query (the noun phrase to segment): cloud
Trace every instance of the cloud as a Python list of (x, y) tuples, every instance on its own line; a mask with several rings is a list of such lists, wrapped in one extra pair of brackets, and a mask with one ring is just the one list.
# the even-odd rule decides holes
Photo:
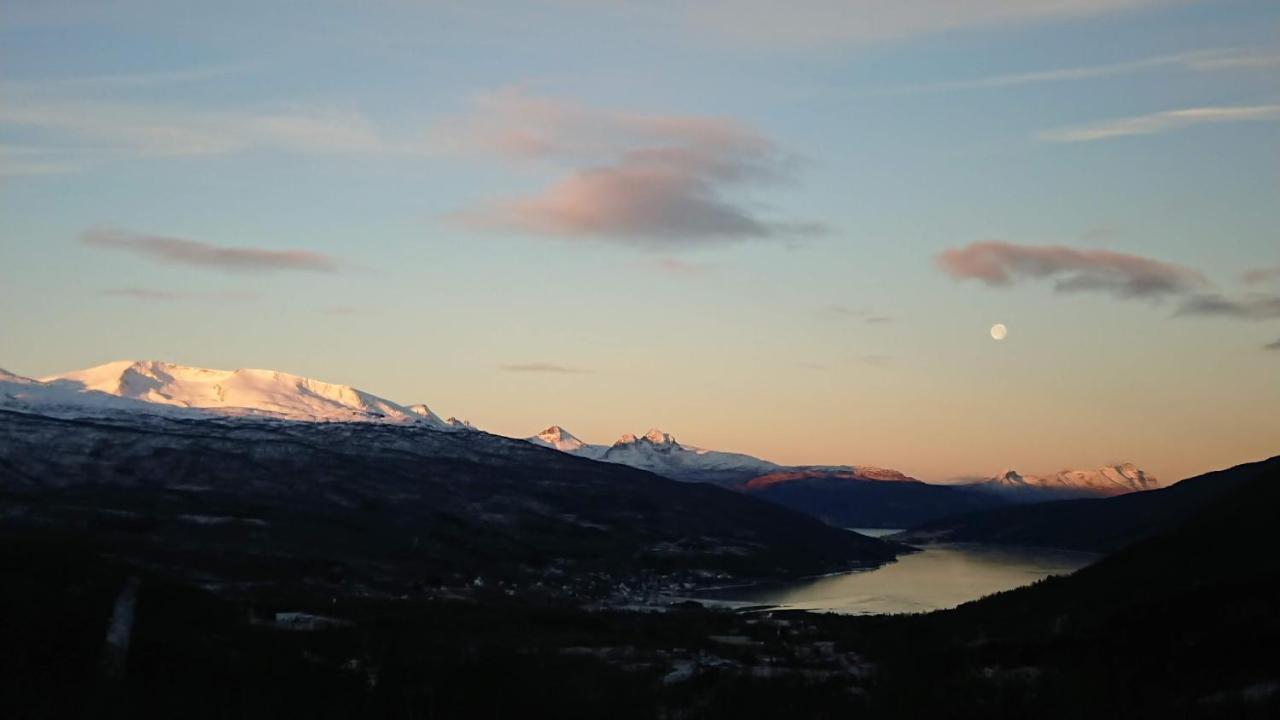
[(354, 306), (329, 306), (318, 309), (318, 312), (325, 315), (336, 316), (348, 316), (365, 314), (368, 309)]
[(239, 292), (214, 292), (208, 293), (165, 290), (137, 287), (122, 287), (101, 290), (98, 294), (105, 297), (113, 297), (149, 301), (162, 301), (171, 302), (195, 300), (200, 301), (214, 301), (218, 302), (251, 300), (258, 297), (257, 293)]
[(0, 104), (0, 126), (34, 129), (65, 144), (74, 144), (82, 150), (126, 152), (151, 157), (185, 157), (225, 155), (255, 149), (269, 149), (304, 154), (338, 155), (368, 153), (422, 152), (420, 148), (398, 146), (386, 140), (362, 113), (329, 107), (287, 106), (265, 109), (212, 110), (196, 111), (158, 103), (102, 101), (50, 96), (46, 92), (9, 90), (4, 104)]
[(527, 363), (506, 364), (498, 366), (500, 370), (508, 372), (537, 373), (564, 374), (581, 374), (589, 371), (574, 367), (545, 362), (529, 362)]
[(556, 237), (589, 238), (670, 247), (717, 242), (802, 236), (823, 232), (819, 223), (772, 220), (730, 195), (731, 191), (785, 178), (795, 163), (768, 139), (729, 118), (638, 114), (603, 110), (530, 95), (519, 89), (508, 89), (476, 99), (471, 115), (446, 122), (436, 131), (436, 141), (493, 153), (512, 161), (550, 163), (562, 177), (531, 195), (496, 201), (459, 213), (458, 217), (474, 227)]
[(892, 356), (876, 354), (864, 354), (854, 358), (854, 361), (859, 364), (875, 367), (885, 367), (893, 364), (897, 361)]
[(1238, 48), (1200, 50), (1182, 53), (1161, 55), (1121, 62), (1016, 73), (1008, 73), (964, 80), (910, 85), (892, 89), (881, 94), (893, 95), (972, 90), (990, 89), (1118, 76), (1162, 68), (1176, 68), (1196, 72), (1257, 69), (1280, 66), (1280, 54), (1270, 50)]
[(1246, 272), (1241, 277), (1242, 281), (1247, 284), (1258, 284), (1267, 282), (1271, 280), (1280, 280), (1280, 265), (1275, 267), (1263, 268)]
[(276, 250), (236, 247), (225, 247), (194, 240), (143, 234), (120, 230), (99, 228), (88, 230), (81, 234), (80, 241), (85, 245), (134, 253), (159, 262), (194, 266), (234, 272), (281, 271), (338, 272), (341, 264), (333, 257), (317, 252), (305, 250)]
[(66, 153), (54, 148), (31, 146), (0, 144), (0, 177), (40, 176), (65, 174), (78, 172), (81, 168), (77, 163), (67, 160)]
[(1038, 137), (1045, 141), (1065, 143), (1100, 141), (1120, 137), (1158, 134), (1197, 125), (1230, 122), (1259, 122), (1280, 120), (1280, 105), (1200, 107), (1168, 111), (1112, 120), (1089, 125), (1051, 130), (1039, 133)]
[(687, 261), (669, 257), (662, 257), (641, 264), (644, 267), (664, 273), (683, 276), (701, 276), (711, 272), (714, 266), (708, 263)]
[(992, 286), (1008, 286), (1023, 278), (1054, 278), (1054, 289), (1061, 292), (1094, 291), (1106, 292), (1120, 298), (1157, 297), (1187, 293), (1205, 284), (1204, 275), (1191, 268), (1139, 256), (1104, 250), (1083, 250), (1062, 246), (1026, 246), (996, 241), (981, 241), (961, 248), (945, 250), (936, 260), (945, 272), (957, 279), (975, 279)]
[(824, 47), (868, 44), (948, 32), (1079, 19), (1178, 3), (1183, 0), (1059, 0), (1012, 2), (1006, 0), (780, 0), (705, 0), (696, 3), (668, 2), (633, 2), (628, 4), (663, 24), (680, 23), (704, 42), (709, 35), (734, 44), (753, 47)]
[(1264, 349), (1269, 350), (1273, 350), (1280, 351), (1280, 338), (1275, 341), (1264, 346)]
[(1280, 294), (1250, 293), (1240, 297), (1228, 297), (1215, 293), (1194, 295), (1184, 300), (1175, 314), (1179, 316), (1217, 316), (1248, 320), (1263, 320), (1280, 318)]
[(862, 308), (855, 308), (843, 305), (828, 305), (823, 310), (825, 313), (838, 316), (860, 319), (867, 324), (883, 324), (893, 322), (894, 318), (886, 315), (872, 315), (869, 310)]

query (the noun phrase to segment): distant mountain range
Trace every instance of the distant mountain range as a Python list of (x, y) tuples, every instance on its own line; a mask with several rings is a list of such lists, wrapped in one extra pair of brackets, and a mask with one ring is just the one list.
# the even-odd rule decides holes
[[(711, 483), (816, 516), (841, 527), (911, 527), (947, 516), (1010, 504), (1073, 497), (1099, 497), (1152, 489), (1157, 481), (1131, 464), (1037, 476), (1005, 471), (990, 479), (961, 485), (927, 484), (896, 470), (856, 465), (822, 466), (786, 466), (746, 454), (706, 449), (680, 443), (671, 434), (654, 427), (641, 436), (626, 434), (610, 445), (589, 444), (555, 424), (526, 441), (586, 459), (645, 470), (673, 480)], [(35, 380), (0, 371), (0, 407), (61, 417), (107, 417), (120, 413), (140, 413), (173, 418), (232, 418), (296, 422), (383, 423), (452, 431), (476, 430), (470, 423), (451, 417), (444, 419), (425, 404), (400, 404), (355, 388), (271, 370), (216, 370), (156, 361), (121, 361)]]
[(1125, 463), (1092, 470), (1065, 470), (1052, 475), (1023, 475), (1014, 470), (1006, 470), (989, 479), (968, 485), (976, 489), (997, 493), (1012, 500), (1041, 501), (1048, 499), (1063, 499), (1073, 497), (1106, 497), (1140, 491), (1150, 490), (1159, 487), (1158, 481), (1131, 463)]
[(1130, 463), (1093, 470), (1070, 470), (1047, 476), (1022, 475), (1010, 469), (986, 480), (952, 485), (927, 484), (896, 470), (865, 466), (785, 466), (748, 455), (710, 450), (681, 444), (670, 434), (654, 427), (640, 437), (627, 433), (611, 445), (588, 444), (557, 424), (526, 440), (532, 443), (582, 457), (644, 469), (680, 481), (714, 483), (819, 517), (828, 523), (843, 527), (909, 527), (956, 514), (999, 507), (1012, 503), (1040, 502), (1071, 497), (1102, 497), (1156, 488), (1156, 480)]
[(922, 524), (895, 538), (914, 544), (930, 543), (975, 542), (1059, 548), (1097, 552), (1107, 552), (1176, 526), (1229, 491), (1264, 474), (1275, 474), (1280, 468), (1280, 457), (1186, 479), (1166, 488), (1102, 498), (1085, 498), (1001, 507), (981, 512), (957, 515)]

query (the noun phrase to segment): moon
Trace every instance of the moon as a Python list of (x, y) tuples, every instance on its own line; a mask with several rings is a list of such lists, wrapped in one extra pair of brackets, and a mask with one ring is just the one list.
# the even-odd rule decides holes
[(998, 341), (1004, 340), (1008, 334), (1008, 329), (1003, 323), (997, 323), (991, 327), (990, 332), (991, 337), (995, 340)]

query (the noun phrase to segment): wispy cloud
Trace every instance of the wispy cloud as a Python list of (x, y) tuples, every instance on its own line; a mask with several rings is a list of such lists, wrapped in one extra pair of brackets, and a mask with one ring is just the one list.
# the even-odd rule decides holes
[(681, 276), (703, 276), (715, 269), (713, 264), (702, 262), (687, 261), (670, 257), (662, 257), (646, 262), (640, 263), (640, 266), (663, 273)]
[(870, 310), (863, 308), (857, 308), (844, 305), (834, 304), (825, 307), (822, 311), (827, 314), (835, 316), (858, 319), (867, 324), (886, 324), (894, 321), (893, 317), (881, 314), (873, 314)]
[(1040, 133), (1037, 137), (1046, 141), (1063, 143), (1090, 142), (1129, 136), (1152, 135), (1204, 124), (1239, 122), (1256, 122), (1280, 120), (1280, 105), (1268, 105), (1201, 107), (1167, 111), (1138, 116), (1116, 119), (1088, 125), (1051, 130)]
[(185, 301), (203, 301), (224, 302), (245, 301), (255, 299), (259, 296), (255, 293), (243, 292), (201, 292), (179, 291), (137, 287), (121, 287), (101, 290), (98, 294), (105, 297), (123, 298), (146, 301), (180, 302)]
[(1160, 55), (1121, 62), (1060, 68), (1027, 72), (1001, 74), (963, 80), (908, 85), (890, 89), (880, 94), (894, 95), (1004, 88), (1027, 85), (1073, 81), (1120, 76), (1154, 69), (1173, 68), (1197, 72), (1256, 69), (1280, 66), (1280, 52), (1267, 49), (1225, 48), (1200, 50), (1181, 53)]
[(226, 247), (189, 239), (144, 234), (108, 228), (89, 229), (80, 235), (80, 241), (87, 246), (130, 252), (159, 262), (209, 268), (218, 270), (236, 272), (302, 271), (336, 273), (342, 267), (338, 260), (326, 254), (307, 250), (279, 250), (239, 247)]
[(854, 357), (854, 362), (863, 365), (875, 367), (885, 367), (893, 364), (897, 361), (891, 356), (879, 354), (865, 354)]
[(16, 177), (29, 176), (57, 175), (78, 172), (80, 168), (79, 164), (68, 159), (66, 153), (56, 149), (34, 146), (10, 145), (0, 145), (0, 176)]
[(470, 115), (452, 120), (438, 129), (437, 138), (498, 154), (510, 160), (550, 162), (563, 173), (559, 179), (531, 195), (492, 202), (460, 213), (459, 217), (473, 226), (547, 236), (598, 239), (669, 248), (728, 241), (805, 236), (823, 231), (819, 223), (775, 220), (729, 195), (735, 190), (786, 177), (794, 162), (768, 139), (729, 118), (641, 114), (602, 110), (509, 89), (478, 98)]
[(88, 100), (37, 93), (9, 92), (0, 108), (0, 126), (34, 129), (74, 149), (103, 151), (109, 150), (155, 157), (219, 156), (259, 148), (299, 153), (334, 155), (365, 153), (421, 152), (420, 148), (398, 146), (386, 140), (360, 111), (328, 107), (288, 106), (262, 109), (210, 110), (200, 111), (157, 103)]
[(359, 315), (367, 313), (369, 309), (355, 306), (327, 306), (319, 309), (318, 312), (325, 315), (336, 316), (348, 316)]
[(877, 43), (945, 32), (1072, 20), (1178, 3), (1182, 0), (1053, 0), (1046, 2), (1012, 2), (1005, 0), (779, 0), (706, 0), (694, 3), (630, 3), (664, 25), (681, 24), (697, 35), (701, 43), (711, 36), (736, 45), (753, 46), (823, 47)]
[(165, 85), (197, 83), (245, 73), (250, 67), (246, 64), (208, 66), (82, 76), (41, 78), (39, 84), (41, 88), (46, 88), (62, 86), (80, 88), (90, 87), (96, 89), (153, 87)]
[(1253, 270), (1243, 273), (1241, 278), (1244, 283), (1254, 285), (1264, 283), (1273, 280), (1280, 280), (1280, 266), (1275, 266)]
[(499, 366), (500, 370), (508, 372), (537, 373), (562, 374), (582, 374), (590, 371), (579, 368), (547, 362), (528, 362), (524, 363), (504, 364)]
[(1188, 298), (1179, 306), (1176, 314), (1180, 316), (1218, 316), (1249, 320), (1264, 320), (1280, 318), (1280, 295), (1259, 293), (1251, 293), (1238, 297), (1229, 297), (1215, 293), (1193, 295)]
[(941, 268), (954, 278), (978, 280), (990, 286), (1008, 286), (1022, 279), (1052, 278), (1057, 292), (1095, 291), (1106, 292), (1120, 298), (1159, 297), (1192, 292), (1206, 283), (1202, 274), (1194, 269), (1149, 258), (1104, 250), (1084, 250), (1062, 246), (1028, 246), (996, 241), (982, 241), (960, 248), (946, 250), (936, 258)]

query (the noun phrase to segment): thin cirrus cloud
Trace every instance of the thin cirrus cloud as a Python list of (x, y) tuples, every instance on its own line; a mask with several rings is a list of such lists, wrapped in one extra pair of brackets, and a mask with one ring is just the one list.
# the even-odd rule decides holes
[(523, 363), (504, 364), (499, 366), (500, 370), (507, 372), (530, 373), (559, 374), (582, 374), (589, 371), (580, 368), (548, 362), (528, 362)]
[(161, 103), (89, 100), (53, 95), (19, 86), (11, 91), (0, 109), (0, 127), (34, 129), (69, 148), (79, 148), (85, 153), (113, 152), (151, 157), (192, 157), (225, 155), (259, 148), (306, 154), (340, 155), (418, 151), (414, 148), (398, 146), (386, 140), (363, 114), (353, 110), (310, 106), (289, 106), (255, 109), (218, 109), (198, 112)]
[(1177, 310), (1178, 316), (1217, 316), (1248, 320), (1259, 320), (1280, 319), (1280, 294), (1249, 293), (1239, 297), (1230, 297), (1215, 293), (1193, 295), (1184, 300)]
[(1010, 73), (960, 80), (909, 85), (890, 89), (878, 94), (893, 95), (991, 89), (1122, 76), (1146, 71), (1170, 68), (1193, 72), (1236, 71), (1257, 70), (1280, 66), (1280, 53), (1271, 50), (1251, 48), (1221, 48), (1160, 55), (1113, 63), (1067, 67), (1017, 73)]
[(885, 324), (893, 322), (895, 318), (881, 314), (872, 314), (868, 309), (850, 307), (845, 305), (828, 305), (823, 310), (825, 313), (836, 316), (858, 319), (867, 324)]
[(103, 288), (98, 294), (104, 297), (110, 297), (149, 301), (160, 301), (171, 302), (194, 301), (231, 302), (252, 300), (258, 297), (257, 293), (241, 292), (195, 292), (166, 290), (138, 287)]
[(1006, 0), (779, 0), (707, 0), (695, 3), (660, 2), (629, 3), (665, 26), (682, 25), (705, 43), (710, 36), (732, 44), (750, 47), (824, 47), (871, 44), (947, 32), (1067, 21), (1179, 3), (1186, 0), (1061, 0), (1013, 2)]
[(1055, 290), (1062, 292), (1102, 291), (1119, 298), (1155, 298), (1191, 293), (1207, 283), (1203, 275), (1194, 269), (1149, 258), (1106, 250), (1084, 250), (1063, 246), (1030, 246), (998, 241), (979, 241), (960, 248), (947, 249), (936, 260), (944, 272), (957, 279), (980, 281), (991, 286), (1008, 286), (1025, 279), (1053, 279)]
[(341, 265), (337, 259), (322, 253), (306, 250), (279, 250), (239, 247), (227, 247), (190, 239), (143, 234), (108, 228), (94, 228), (81, 233), (80, 242), (86, 246), (127, 252), (158, 262), (199, 267), (229, 272), (261, 272), (294, 271), (330, 273), (340, 271)]
[(639, 114), (604, 110), (528, 94), (520, 89), (508, 89), (477, 98), (469, 115), (441, 125), (436, 137), (457, 146), (494, 153), (510, 161), (551, 164), (561, 177), (527, 196), (498, 200), (458, 213), (457, 218), (474, 227), (553, 237), (594, 239), (669, 248), (751, 239), (791, 238), (823, 232), (820, 223), (773, 220), (731, 194), (735, 191), (788, 177), (795, 161), (756, 131), (731, 119), (699, 116)]
[(1280, 104), (1268, 105), (1200, 107), (1167, 111), (1111, 120), (1093, 124), (1044, 131), (1038, 134), (1039, 139), (1051, 142), (1064, 143), (1093, 142), (1129, 136), (1144, 136), (1174, 131), (1198, 125), (1221, 123), (1280, 121)]

